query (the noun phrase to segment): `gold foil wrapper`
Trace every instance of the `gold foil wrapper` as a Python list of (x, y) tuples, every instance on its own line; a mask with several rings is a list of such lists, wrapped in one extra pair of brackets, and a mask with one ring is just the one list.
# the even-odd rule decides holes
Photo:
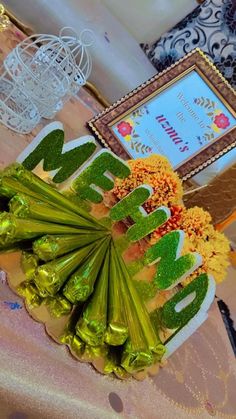
[(25, 274), (26, 280), (32, 280), (34, 277), (35, 272), (37, 267), (38, 267), (39, 260), (38, 256), (34, 254), (29, 252), (24, 251), (22, 252), (21, 261), (21, 265), (22, 269)]

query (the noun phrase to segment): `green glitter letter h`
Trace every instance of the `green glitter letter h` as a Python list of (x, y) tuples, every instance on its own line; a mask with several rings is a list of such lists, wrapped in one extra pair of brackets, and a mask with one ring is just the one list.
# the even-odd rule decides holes
[(115, 221), (119, 221), (128, 217), (129, 217), (136, 223), (128, 229), (127, 233), (127, 237), (132, 241), (136, 241), (141, 239), (149, 234), (161, 225), (167, 221), (170, 215), (169, 209), (165, 207), (160, 207), (148, 215), (144, 209), (141, 205), (152, 195), (152, 188), (147, 185), (142, 185), (133, 190), (133, 191), (114, 206), (111, 210), (110, 214), (111, 218)]

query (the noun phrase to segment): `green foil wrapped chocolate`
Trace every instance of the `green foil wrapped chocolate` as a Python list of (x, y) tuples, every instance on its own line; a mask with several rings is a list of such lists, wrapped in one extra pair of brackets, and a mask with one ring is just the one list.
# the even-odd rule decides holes
[(78, 215), (58, 209), (46, 203), (41, 201), (37, 201), (33, 199), (28, 196), (21, 194), (17, 194), (13, 197), (12, 197), (9, 204), (10, 212), (20, 218), (28, 218), (40, 220), (54, 223), (70, 225), (76, 226), (80, 228), (84, 228), (91, 229), (91, 223), (86, 221), (86, 220)]
[(57, 295), (53, 297), (47, 297), (44, 301), (52, 317), (59, 318), (70, 313), (72, 309), (72, 305), (71, 304), (64, 296), (60, 295)]
[(34, 281), (24, 281), (18, 286), (17, 290), (18, 294), (25, 298), (26, 303), (29, 308), (34, 308), (40, 306), (43, 300), (43, 299), (39, 294), (37, 288), (33, 282)]
[(43, 234), (78, 234), (78, 229), (57, 224), (49, 223), (41, 221), (28, 219), (21, 219), (16, 217), (12, 214), (5, 212), (0, 213), (0, 247), (8, 246), (14, 243), (22, 240), (26, 240), (34, 238)]
[(68, 278), (72, 273), (94, 249), (94, 244), (91, 244), (83, 248), (70, 253), (55, 260), (42, 265), (37, 268), (35, 275), (34, 280), (41, 296), (45, 297), (48, 296), (54, 296), (60, 289)]
[(114, 247), (113, 243), (111, 243), (110, 269), (109, 278), (109, 294), (108, 317), (108, 324), (107, 329), (105, 335), (105, 342), (110, 345), (118, 346), (123, 344), (126, 340), (128, 336), (128, 331), (127, 322), (125, 314), (122, 288), (123, 274), (120, 267), (117, 253)]
[(72, 251), (83, 247), (91, 243), (95, 243), (97, 239), (98, 240), (104, 237), (104, 233), (94, 232), (92, 233), (91, 231), (86, 234), (70, 235), (47, 235), (40, 238), (34, 241), (33, 246), (33, 250), (36, 255), (42, 260), (46, 262), (54, 259), (67, 253)]
[(95, 346), (101, 345), (104, 341), (104, 335), (106, 328), (107, 324), (108, 290), (109, 268), (109, 260), (110, 262), (109, 250), (107, 250), (104, 261), (98, 276), (96, 283), (95, 290), (88, 303), (87, 307), (83, 311), (82, 315), (79, 320), (76, 326), (76, 334), (86, 343), (90, 345)]
[(27, 280), (32, 280), (34, 277), (35, 272), (37, 267), (38, 267), (39, 260), (38, 256), (34, 254), (29, 252), (23, 251), (21, 257), (21, 266)]
[(82, 302), (86, 301), (92, 293), (94, 289), (94, 285), (103, 262), (109, 243), (110, 239), (106, 238), (97, 244), (97, 248), (74, 273), (69, 279), (64, 288), (63, 293), (69, 301), (70, 301), (74, 304), (81, 301)]

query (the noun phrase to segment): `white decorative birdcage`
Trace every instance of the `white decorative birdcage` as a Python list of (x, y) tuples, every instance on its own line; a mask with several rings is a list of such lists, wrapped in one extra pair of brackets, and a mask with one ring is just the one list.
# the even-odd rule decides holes
[(61, 109), (66, 101), (72, 96), (77, 94), (81, 86), (85, 84), (91, 72), (91, 58), (87, 48), (91, 43), (91, 31), (86, 30), (81, 32), (80, 37), (74, 32), (72, 28), (63, 28), (60, 32), (59, 36), (42, 34), (30, 36), (17, 45), (9, 54), (4, 61), (5, 77), (7, 73), (12, 87), (17, 85), (18, 93), (15, 99), (19, 98), (20, 92), (22, 92), (24, 97), (28, 97), (30, 102), (35, 105), (41, 117), (51, 119)]
[(37, 125), (40, 120), (40, 115), (36, 105), (32, 101), (27, 94), (25, 94), (18, 84), (14, 83), (9, 77), (8, 73), (2, 67), (0, 75), (0, 120), (4, 125), (13, 130), (20, 133), (25, 134), (31, 132), (33, 128)]

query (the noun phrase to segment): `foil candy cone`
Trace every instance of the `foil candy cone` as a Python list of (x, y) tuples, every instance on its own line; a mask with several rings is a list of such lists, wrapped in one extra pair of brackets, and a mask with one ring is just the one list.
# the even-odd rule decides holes
[(111, 243), (110, 269), (109, 276), (109, 292), (108, 315), (108, 324), (107, 329), (105, 335), (105, 342), (110, 345), (116, 345), (114, 346), (122, 345), (126, 340), (128, 336), (128, 329), (127, 322), (125, 314), (122, 287), (122, 278), (123, 274), (120, 268), (119, 264), (118, 255), (114, 247), (113, 243)]
[(91, 229), (91, 223), (86, 221), (85, 219), (81, 217), (76, 214), (71, 213), (60, 210), (44, 202), (35, 200), (26, 195), (20, 194), (16, 194), (10, 199), (9, 206), (10, 212), (17, 216), (19, 218), (28, 218), (40, 220), (55, 223), (76, 226), (79, 228), (84, 228)]
[(69, 235), (49, 235), (43, 236), (33, 242), (33, 248), (34, 254), (38, 256), (42, 260), (46, 262), (54, 259), (72, 251), (83, 247), (91, 243), (95, 243), (97, 239), (98, 240), (104, 237), (104, 233), (93, 232), (89, 231), (87, 234)]
[(104, 227), (99, 226), (99, 222), (95, 219), (87, 212), (81, 208), (72, 201), (68, 199), (63, 195), (51, 186), (42, 180), (37, 176), (31, 172), (24, 168), (24, 166), (17, 163), (16, 162), (3, 171), (7, 177), (11, 177), (17, 180), (25, 187), (29, 189), (40, 196), (42, 200), (58, 206), (78, 215), (91, 223), (91, 228), (100, 228), (104, 229)]
[(126, 285), (137, 315), (140, 320), (142, 330), (149, 348), (156, 356), (157, 358), (164, 356), (165, 348), (153, 326), (153, 324), (145, 306), (142, 301), (130, 277), (127, 269), (122, 257), (120, 259), (120, 263)]
[(78, 230), (75, 228), (57, 224), (49, 223), (41, 221), (28, 219), (21, 219), (16, 217), (12, 214), (5, 212), (0, 213), (0, 247), (8, 246), (14, 243), (22, 240), (26, 240), (34, 238), (43, 234), (78, 234)]
[(39, 292), (42, 297), (53, 296), (57, 293), (64, 284), (69, 277), (90, 253), (94, 248), (94, 244), (91, 244), (83, 248), (70, 253), (55, 260), (42, 265), (37, 268), (35, 273), (34, 280)]
[(104, 341), (104, 334), (106, 329), (107, 323), (108, 294), (109, 267), (110, 257), (110, 253), (108, 248), (104, 261), (98, 276), (95, 287), (95, 290), (81, 316), (76, 326), (76, 334), (86, 343), (90, 345), (95, 346), (101, 345)]
[(64, 288), (63, 293), (67, 299), (73, 303), (73, 304), (86, 301), (93, 291), (95, 282), (103, 262), (109, 243), (110, 239), (107, 238), (100, 242), (99, 242), (96, 249), (74, 273), (69, 279)]

